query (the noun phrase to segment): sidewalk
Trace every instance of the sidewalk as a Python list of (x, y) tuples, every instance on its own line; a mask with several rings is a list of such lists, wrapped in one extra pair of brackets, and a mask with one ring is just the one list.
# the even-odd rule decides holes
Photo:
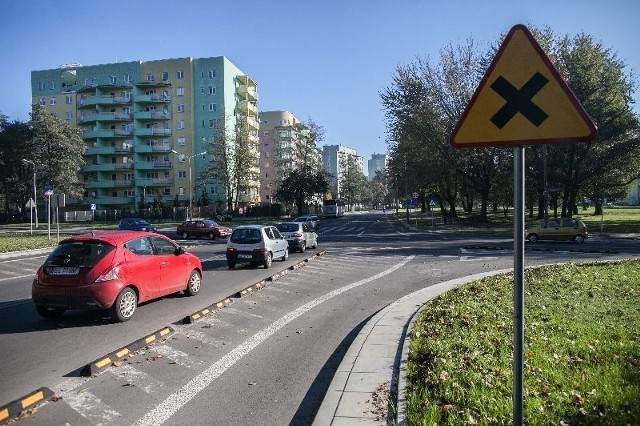
[[(405, 395), (406, 373), (411, 330), (417, 314), (427, 302), (445, 292), (468, 282), (511, 271), (507, 269), (477, 274), (440, 283), (417, 291), (405, 296), (378, 312), (362, 329), (346, 353), (330, 385), (314, 421), (313, 426), (379, 425), (388, 423), (400, 425), (405, 425), (406, 407)], [(397, 412), (390, 411), (390, 407), (396, 407)]]

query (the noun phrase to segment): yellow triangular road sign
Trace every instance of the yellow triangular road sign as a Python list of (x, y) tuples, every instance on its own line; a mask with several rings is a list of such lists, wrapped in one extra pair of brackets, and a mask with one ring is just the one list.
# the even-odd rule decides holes
[(596, 127), (553, 65), (527, 28), (522, 25), (515, 25), (506, 37), (451, 136), (450, 141), (454, 147), (508, 146), (578, 142), (587, 142), (593, 139), (597, 132)]

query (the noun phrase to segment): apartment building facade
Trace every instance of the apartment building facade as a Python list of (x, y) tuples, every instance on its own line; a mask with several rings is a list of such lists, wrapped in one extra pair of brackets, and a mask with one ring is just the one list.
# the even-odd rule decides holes
[[(220, 160), (208, 152), (222, 121), (232, 128), (241, 120), (246, 124), (248, 138), (255, 147), (255, 171), (258, 175), (258, 138), (259, 120), (257, 84), (226, 57), (186, 58), (118, 63), (90, 66), (71, 64), (48, 70), (31, 71), (32, 101), (43, 106), (51, 113), (80, 127), (85, 145), (85, 165), (80, 171), (85, 188), (84, 198), (76, 201), (81, 205), (96, 205), (100, 209), (137, 208), (142, 200), (148, 205), (159, 199), (166, 205), (195, 203), (205, 192), (208, 201), (225, 209), (228, 189), (223, 182), (213, 179), (201, 180), (201, 170)], [(246, 187), (237, 199), (245, 205), (259, 202), (259, 184), (257, 180)], [(227, 163), (216, 167), (230, 167)]]
[(387, 164), (387, 154), (381, 154), (373, 153), (371, 159), (367, 160), (368, 172), (368, 180), (371, 181), (375, 178), (377, 171), (382, 173), (386, 170)]
[(345, 171), (345, 165), (348, 159), (354, 159), (358, 167), (360, 172), (363, 172), (363, 158), (357, 154), (356, 150), (339, 144), (340, 145), (327, 145), (323, 146), (323, 162), (325, 170), (329, 177), (329, 192), (331, 193), (332, 199), (340, 199), (342, 195), (341, 180), (342, 182)]

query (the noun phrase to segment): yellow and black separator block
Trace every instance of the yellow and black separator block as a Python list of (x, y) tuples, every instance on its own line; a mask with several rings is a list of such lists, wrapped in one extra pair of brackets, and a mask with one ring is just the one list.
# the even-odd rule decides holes
[(43, 387), (25, 396), (0, 407), (0, 424), (19, 415), (23, 411), (52, 397), (55, 394), (49, 388)]
[(196, 312), (184, 318), (183, 321), (184, 324), (189, 324), (193, 323), (212, 312), (220, 309), (231, 304), (231, 297), (228, 297), (223, 300), (216, 303), (206, 308)]
[(247, 296), (251, 294), (255, 291), (258, 291), (265, 287), (266, 287), (266, 283), (268, 279), (267, 280), (263, 280), (251, 286), (237, 292), (233, 297), (238, 298), (246, 297)]
[(166, 327), (154, 333), (136, 341), (101, 358), (83, 367), (80, 374), (85, 377), (95, 375), (107, 367), (117, 362), (119, 362), (136, 351), (156, 342), (163, 338), (164, 338), (173, 333), (175, 331), (170, 327)]

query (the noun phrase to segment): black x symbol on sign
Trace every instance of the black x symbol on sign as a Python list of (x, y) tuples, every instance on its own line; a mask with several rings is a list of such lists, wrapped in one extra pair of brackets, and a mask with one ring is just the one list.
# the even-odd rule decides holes
[(497, 127), (501, 129), (519, 112), (537, 127), (545, 121), (548, 116), (545, 112), (530, 100), (547, 84), (548, 79), (537, 71), (524, 85), (520, 90), (517, 89), (500, 75), (490, 87), (507, 101), (505, 105), (490, 119)]

